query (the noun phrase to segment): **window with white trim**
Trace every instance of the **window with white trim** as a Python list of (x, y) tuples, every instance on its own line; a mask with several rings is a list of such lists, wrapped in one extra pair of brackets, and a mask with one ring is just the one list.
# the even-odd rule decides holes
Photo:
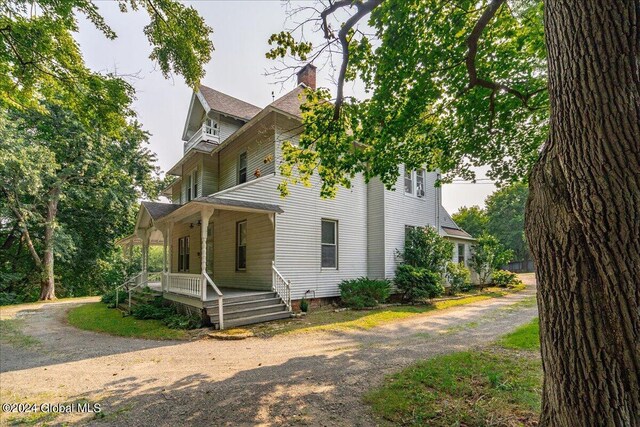
[(187, 202), (192, 200), (192, 176), (190, 173), (187, 177), (186, 186), (186, 200)]
[(241, 153), (238, 159), (238, 184), (241, 184), (247, 182), (247, 152), (242, 152), (244, 153)]
[(404, 181), (405, 194), (413, 194), (414, 181), (413, 180), (413, 172), (410, 170), (405, 166)]
[(466, 262), (465, 244), (458, 244), (458, 262), (462, 264), (465, 264)]
[(338, 222), (334, 220), (323, 219), (321, 222), (321, 268), (327, 268), (338, 269)]
[(198, 169), (196, 168), (192, 173), (192, 194), (193, 192), (191, 199), (194, 199), (198, 197), (198, 184), (199, 178)]
[(418, 198), (424, 198), (425, 196), (425, 170), (423, 169), (419, 169), (415, 171), (416, 177), (416, 189), (415, 193)]
[(236, 271), (242, 271), (246, 270), (247, 262), (247, 220), (236, 222)]
[(207, 135), (215, 136), (219, 136), (219, 126), (217, 121), (211, 118), (206, 118), (204, 124), (204, 133)]
[(189, 272), (189, 265), (190, 237), (186, 236), (178, 239), (178, 271), (183, 272)]
[(404, 181), (404, 188), (405, 194), (414, 196), (418, 198), (424, 198), (426, 193), (426, 172), (424, 169), (410, 170), (405, 166)]

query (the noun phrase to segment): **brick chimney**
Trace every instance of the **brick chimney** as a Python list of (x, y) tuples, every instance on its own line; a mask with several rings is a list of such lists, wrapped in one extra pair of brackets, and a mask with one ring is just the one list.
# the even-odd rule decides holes
[(312, 64), (308, 62), (297, 74), (297, 80), (298, 84), (303, 83), (307, 86), (315, 90), (316, 88), (316, 67)]

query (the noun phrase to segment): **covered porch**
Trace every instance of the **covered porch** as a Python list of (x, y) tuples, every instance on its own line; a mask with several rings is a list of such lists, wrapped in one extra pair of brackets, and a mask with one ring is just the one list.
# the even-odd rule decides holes
[[(141, 245), (141, 272), (136, 282), (162, 294), (164, 298), (183, 304), (203, 309), (218, 307), (221, 313), (223, 301), (267, 293), (276, 293), (290, 309), (290, 285), (280, 274), (275, 265), (275, 241), (276, 215), (282, 212), (279, 206), (226, 198), (209, 196), (194, 200), (184, 205), (143, 202), (137, 220), (135, 234), (118, 242), (124, 246)], [(149, 272), (149, 248), (154, 245), (162, 247), (162, 272)]]

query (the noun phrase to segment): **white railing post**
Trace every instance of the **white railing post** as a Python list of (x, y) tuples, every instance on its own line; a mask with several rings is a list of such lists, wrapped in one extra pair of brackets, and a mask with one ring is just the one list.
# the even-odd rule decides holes
[(224, 329), (223, 307), (223, 298), (220, 296), (219, 295), (218, 302), (218, 312), (219, 318), (218, 316), (219, 322), (219, 329), (222, 330)]

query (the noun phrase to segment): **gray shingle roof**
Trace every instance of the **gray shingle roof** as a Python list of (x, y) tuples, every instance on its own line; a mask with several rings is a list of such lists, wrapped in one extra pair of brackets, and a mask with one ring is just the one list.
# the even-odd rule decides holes
[(154, 221), (169, 214), (181, 207), (183, 205), (177, 204), (151, 202), (143, 201), (142, 204), (146, 209)]
[(225, 94), (216, 90), (200, 84), (199, 89), (211, 109), (232, 116), (246, 120), (249, 120), (261, 111), (261, 108), (253, 105), (241, 100)]
[(278, 205), (266, 203), (242, 200), (212, 196), (207, 196), (194, 199), (197, 202), (206, 203), (223, 206), (247, 208), (278, 213), (282, 213), (284, 212)]
[(445, 226), (441, 226), (441, 227), (446, 234), (450, 236), (454, 236), (468, 238), (472, 238), (472, 236), (468, 233), (461, 229), (450, 227)]
[(298, 85), (297, 87), (283, 96), (271, 103), (270, 106), (290, 114), (300, 117), (301, 116), (301, 112), (300, 105), (304, 102), (301, 95), (305, 89), (305, 85)]

